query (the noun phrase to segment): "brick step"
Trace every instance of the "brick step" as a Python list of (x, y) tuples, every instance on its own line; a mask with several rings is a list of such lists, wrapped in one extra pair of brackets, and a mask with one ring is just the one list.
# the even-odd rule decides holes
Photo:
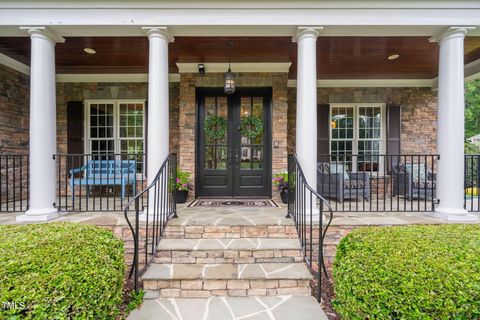
[(239, 239), (163, 239), (160, 243), (155, 259), (155, 263), (184, 263), (212, 264), (233, 263), (239, 264), (258, 263), (281, 263), (286, 262), (290, 263), (303, 261), (299, 241), (295, 239), (253, 238), (241, 238)]
[(200, 238), (209, 239), (236, 238), (264, 238), (297, 239), (297, 233), (294, 225), (289, 224), (287, 225), (231, 225), (221, 225), (217, 226), (213, 225), (180, 225), (170, 222), (167, 226), (164, 233), (164, 238), (179, 239), (196, 239)]
[(146, 292), (146, 298), (169, 297), (187, 297), (234, 296), (264, 296), (287, 295), (309, 295), (311, 275), (303, 263), (257, 263), (253, 264), (152, 264), (142, 278), (144, 288)]

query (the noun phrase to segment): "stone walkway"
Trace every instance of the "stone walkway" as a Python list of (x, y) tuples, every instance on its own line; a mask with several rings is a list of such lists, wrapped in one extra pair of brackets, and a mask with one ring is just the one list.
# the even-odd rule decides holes
[(205, 299), (194, 299), (180, 298), (148, 300), (144, 302), (140, 309), (133, 311), (128, 318), (128, 320), (152, 320), (154, 319), (165, 320), (238, 320), (242, 319), (249, 320), (327, 320), (326, 316), (320, 308), (316, 300), (310, 296), (293, 296), (266, 297), (244, 297), (240, 298), (228, 297), (213, 297)]
[(327, 319), (319, 304), (311, 295), (310, 283), (312, 276), (304, 264), (299, 242), (291, 219), (286, 219), (284, 210), (277, 208), (180, 208), (178, 219), (171, 220), (166, 229), (153, 263), (142, 277), (145, 294), (144, 304), (127, 319), (315, 319)]

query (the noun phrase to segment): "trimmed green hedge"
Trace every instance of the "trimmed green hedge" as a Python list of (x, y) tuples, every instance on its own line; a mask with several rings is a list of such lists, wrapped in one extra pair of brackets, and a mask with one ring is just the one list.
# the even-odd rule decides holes
[(336, 296), (333, 305), (335, 309), (343, 319), (480, 319), (480, 225), (437, 225), (433, 226), (368, 227), (355, 230), (341, 240), (338, 246), (333, 270)]
[(113, 236), (112, 232), (95, 226), (70, 223), (52, 223), (50, 224), (18, 225), (0, 226), (0, 319), (114, 319), (118, 313), (118, 307), (122, 303), (123, 285), (125, 272), (123, 242)]

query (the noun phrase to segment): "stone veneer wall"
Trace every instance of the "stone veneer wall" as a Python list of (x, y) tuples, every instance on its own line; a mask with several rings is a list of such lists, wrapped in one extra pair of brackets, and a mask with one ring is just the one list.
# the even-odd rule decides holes
[[(236, 82), (237, 87), (272, 87), (272, 142), (279, 141), (279, 148), (272, 148), (272, 172), (283, 171), (287, 169), (287, 83), (288, 77), (287, 73), (239, 73)], [(196, 87), (223, 87), (223, 74), (219, 73), (215, 73), (203, 75), (189, 73), (181, 74), (180, 87), (180, 111), (179, 122), (180, 132), (179, 155), (179, 164), (181, 169), (192, 172), (192, 177), (195, 177), (195, 151), (196, 105), (195, 91)]]
[(0, 154), (28, 154), (29, 150), (29, 84), (30, 80), (29, 76), (0, 64)]
[[(58, 153), (67, 153), (67, 101), (82, 101), (88, 99), (139, 99), (146, 100), (148, 87), (147, 83), (57, 83), (56, 91), (57, 93), (57, 141), (58, 145), (57, 150)], [(179, 129), (178, 125), (179, 107), (179, 87), (178, 83), (170, 83), (169, 93), (170, 105), (170, 151), (178, 154)]]
[[(437, 93), (428, 88), (318, 88), (317, 91), (318, 104), (339, 103), (391, 103), (401, 105), (401, 119), (402, 123), (401, 136), (401, 152), (404, 154), (436, 154), (437, 124)], [(289, 152), (293, 152), (295, 148), (295, 124), (296, 102), (296, 88), (288, 88), (288, 138)]]

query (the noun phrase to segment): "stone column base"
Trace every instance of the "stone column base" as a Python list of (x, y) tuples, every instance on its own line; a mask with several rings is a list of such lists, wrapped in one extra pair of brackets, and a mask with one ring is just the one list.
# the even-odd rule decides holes
[(17, 216), (16, 219), (17, 222), (44, 222), (55, 219), (60, 217), (60, 215), (57, 209), (53, 208), (48, 208), (46, 209), (34, 209), (26, 211), (25, 214)]
[(473, 222), (478, 221), (478, 216), (473, 214), (469, 214), (467, 210), (462, 209), (446, 208), (437, 208), (434, 213), (434, 217), (442, 219), (453, 222)]

